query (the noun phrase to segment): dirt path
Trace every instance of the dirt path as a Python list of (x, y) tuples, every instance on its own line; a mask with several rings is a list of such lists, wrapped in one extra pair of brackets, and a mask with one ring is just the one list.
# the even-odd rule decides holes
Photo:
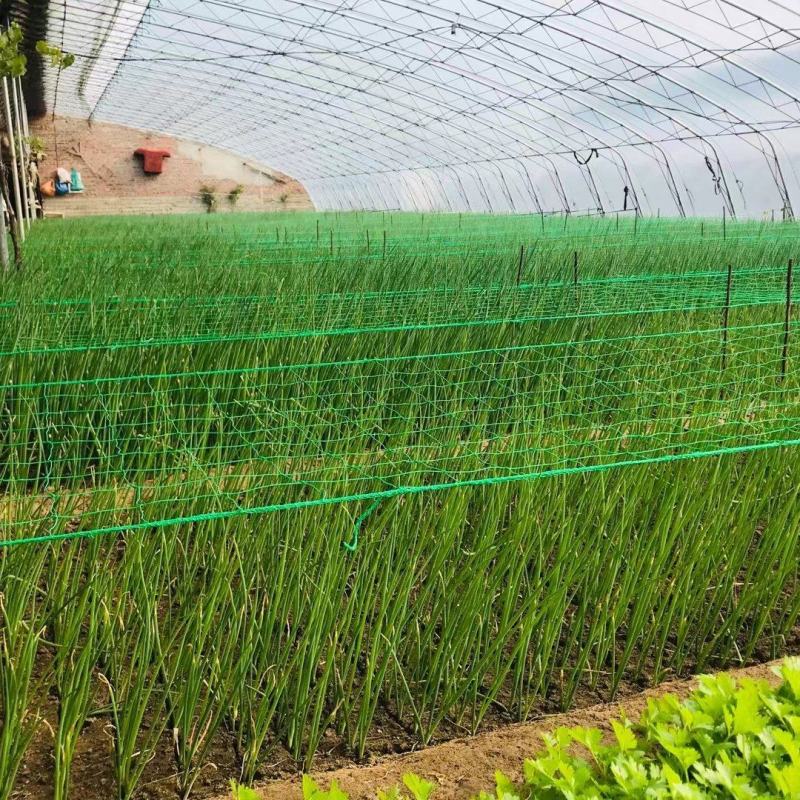
[[(405, 772), (414, 772), (437, 783), (436, 800), (466, 800), (484, 789), (492, 789), (494, 771), (500, 769), (513, 779), (520, 779), (523, 761), (540, 749), (541, 734), (562, 726), (587, 725), (609, 729), (609, 720), (624, 710), (628, 716), (636, 718), (645, 706), (648, 698), (669, 692), (683, 698), (696, 687), (696, 679), (667, 682), (618, 703), (598, 705), (568, 713), (545, 717), (534, 722), (509, 726), (471, 738), (455, 740), (405, 755), (386, 757), (369, 766), (343, 768), (325, 773), (314, 773), (313, 777), (325, 787), (335, 778), (342, 789), (349, 793), (352, 800), (374, 800), (376, 789), (390, 787), (400, 783)], [(261, 800), (299, 800), (302, 796), (299, 777), (290, 780), (272, 781), (259, 787)], [(778, 680), (771, 670), (773, 663), (731, 671), (734, 676), (768, 679), (774, 684)], [(228, 800), (229, 796), (222, 796), (217, 800)]]

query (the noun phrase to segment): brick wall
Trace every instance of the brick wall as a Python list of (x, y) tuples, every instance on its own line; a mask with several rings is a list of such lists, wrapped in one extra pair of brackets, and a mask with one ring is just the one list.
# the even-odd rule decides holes
[[(205, 209), (198, 195), (203, 184), (216, 188), (219, 212), (232, 210), (225, 196), (238, 184), (245, 187), (235, 208), (245, 211), (268, 211), (312, 209), (312, 203), (301, 184), (285, 175), (222, 150), (195, 143), (115, 125), (68, 118), (57, 118), (55, 122), (49, 116), (31, 123), (31, 133), (42, 138), (47, 156), (39, 171), (43, 178), (51, 177), (57, 166), (78, 169), (86, 188), (85, 192), (45, 200), (45, 214), (72, 216), (104, 214), (150, 214), (201, 212)], [(142, 159), (134, 156), (134, 151), (142, 147), (170, 150), (172, 156), (164, 162), (162, 175), (146, 175), (142, 169)]]

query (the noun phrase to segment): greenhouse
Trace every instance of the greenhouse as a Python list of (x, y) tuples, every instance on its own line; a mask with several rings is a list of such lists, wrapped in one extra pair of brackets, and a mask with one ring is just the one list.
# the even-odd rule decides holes
[(433, 0), (9, 0), (0, 23), (0, 800), (189, 800), (570, 800), (800, 797), (800, 279), (800, 9), (787, 0)]

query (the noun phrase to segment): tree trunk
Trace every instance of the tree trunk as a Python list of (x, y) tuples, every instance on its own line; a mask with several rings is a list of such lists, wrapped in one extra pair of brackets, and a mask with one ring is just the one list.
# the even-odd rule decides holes
[(8, 274), (10, 266), (7, 233), (5, 221), (5, 201), (0, 198), (0, 223), (0, 266), (4, 274)]
[[(16, 271), (21, 271), (23, 267), (23, 259), (20, 242), (19, 231), (19, 225), (10, 197), (8, 175), (8, 166), (4, 158), (0, 157), (0, 189), (5, 206), (9, 216), (9, 225), (14, 253), (14, 263)], [(3, 228), (6, 226), (3, 221)], [(5, 247), (7, 251), (7, 242)]]

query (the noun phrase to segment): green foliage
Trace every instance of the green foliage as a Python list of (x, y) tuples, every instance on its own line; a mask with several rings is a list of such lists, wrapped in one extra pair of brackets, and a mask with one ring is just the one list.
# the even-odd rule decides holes
[(23, 31), (17, 23), (12, 23), (7, 29), (0, 31), (0, 77), (19, 77), (25, 74), (27, 65), (26, 56), (19, 51), (23, 40)]
[(38, 41), (36, 45), (36, 50), (39, 55), (45, 58), (49, 59), (51, 66), (60, 70), (68, 68), (74, 64), (75, 60), (74, 54), (66, 53), (61, 50), (58, 46), (52, 45), (44, 41)]
[(303, 795), (303, 800), (348, 800), (348, 796), (339, 788), (335, 779), (327, 791), (321, 789), (310, 776), (304, 774), (302, 783)]
[[(51, 220), (32, 228), (26, 251), (36, 281), (12, 275), (3, 285), (0, 333), (3, 351), (0, 537), (117, 526), (165, 514), (209, 514), (200, 522), (82, 541), (9, 548), (1, 558), (0, 696), (0, 790), (19, 791), (17, 772), (29, 738), (55, 726), (51, 696), (60, 695), (53, 783), (66, 787), (76, 738), (99, 704), (106, 708), (115, 798), (136, 797), (167, 734), (174, 743), (173, 783), (186, 790), (208, 767), (215, 731), (231, 731), (246, 784), (274, 760), (278, 742), (307, 770), (332, 729), (355, 756), (364, 755), (386, 706), (422, 745), (454, 724), (474, 732), (499, 702), (520, 720), (556, 703), (568, 707), (579, 687), (611, 695), (624, 680), (652, 680), (784, 651), (799, 618), (800, 447), (451, 491), (385, 501), (367, 520), (355, 555), (340, 546), (366, 504), (319, 506), (272, 514), (216, 519), (220, 509), (322, 494), (296, 479), (299, 470), (326, 462), (337, 481), (382, 463), (381, 482), (397, 479), (390, 461), (454, 458), (491, 417), (517, 410), (498, 442), (533, 430), (545, 420), (518, 402), (543, 377), (542, 361), (472, 362), (467, 370), (436, 371), (437, 384), (422, 383), (419, 370), (388, 370), (373, 358), (644, 334), (670, 327), (718, 328), (726, 263), (735, 264), (733, 325), (781, 321), (783, 264), (797, 248), (799, 225), (735, 224), (723, 235), (695, 221), (639, 221), (637, 236), (610, 220), (539, 219), (466, 215), (288, 214)], [(320, 361), (372, 361), (366, 371), (320, 370), (295, 382), (253, 383), (254, 368)], [(576, 293), (561, 280), (580, 249), (582, 278), (610, 288), (604, 296), (582, 291), (585, 317), (539, 314), (554, 295), (571, 314)], [(294, 430), (306, 457), (264, 449), (300, 410), (310, 423)], [(699, 301), (687, 306), (679, 293), (652, 299), (650, 288), (663, 274), (684, 277)], [(550, 394), (553, 406), (574, 389), (576, 346), (565, 354)], [(690, 358), (719, 375), (720, 338), (714, 333)], [(655, 385), (673, 376), (675, 398), (685, 391), (664, 350), (652, 354)], [(444, 401), (456, 403), (441, 430), (418, 424), (422, 411)], [(340, 416), (342, 392), (360, 402), (363, 439), (350, 436), (354, 415)], [(521, 288), (515, 287), (520, 239), (538, 243)], [(264, 464), (282, 472), (281, 487), (267, 491), (250, 483)], [(798, 396), (795, 372), (762, 413), (773, 413)], [(629, 354), (621, 351), (616, 362), (586, 359), (602, 386)], [(197, 381), (140, 377), (232, 368)], [(445, 326), (402, 333), (384, 329), (421, 318)], [(617, 414), (608, 397), (598, 406), (576, 405), (575, 413)], [(392, 453), (375, 434), (383, 430), (408, 438)], [(476, 377), (489, 392), (465, 392), (464, 374)], [(225, 471), (234, 447), (244, 457), (239, 473)], [(514, 366), (517, 392), (498, 391)], [(486, 469), (486, 451), (477, 447), (474, 470)], [(780, 337), (769, 335), (762, 342), (780, 355)], [(727, 370), (735, 370), (742, 351), (732, 347)], [(632, 392), (632, 412), (651, 408)], [(707, 285), (685, 275), (711, 272)], [(511, 323), (521, 309), (537, 317)], [(762, 365), (773, 376), (775, 357)]]
[(403, 783), (411, 794), (412, 800), (429, 800), (435, 788), (435, 784), (424, 779), (412, 773), (408, 773), (403, 776)]
[[(403, 777), (403, 783), (408, 793), (404, 792), (401, 788), (396, 786), (386, 790), (377, 790), (377, 800), (431, 800), (435, 789), (435, 784), (420, 777), (413, 773), (405, 773)], [(332, 782), (329, 791), (323, 791), (310, 776), (304, 774), (302, 783), (303, 793), (303, 800), (348, 800), (348, 795), (340, 789), (336, 781)], [(241, 800), (249, 800), (248, 797)]]
[(235, 208), (239, 200), (245, 189), (243, 185), (240, 184), (235, 187), (228, 193), (227, 198), (229, 204), (231, 208)]
[(216, 187), (204, 184), (200, 188), (199, 193), (201, 202), (205, 206), (207, 213), (211, 213), (215, 211), (218, 205), (217, 191)]
[(259, 794), (253, 789), (243, 785), (239, 784), (236, 781), (230, 780), (231, 796), (231, 800), (260, 800)]
[[(729, 675), (701, 676), (699, 688), (683, 704), (670, 694), (651, 701), (637, 726), (624, 719), (611, 721), (613, 741), (606, 745), (601, 731), (594, 728), (558, 728), (554, 734), (545, 736), (545, 754), (524, 763), (524, 782), (519, 786), (497, 771), (495, 793), (481, 792), (475, 800), (612, 800), (616, 798), (640, 798), (644, 800), (762, 800), (800, 797), (800, 659), (791, 659), (775, 670), (784, 680), (776, 690), (765, 681), (743, 680), (738, 685)], [(428, 800), (436, 787), (415, 775), (406, 775), (403, 782), (411, 790), (413, 800)], [(305, 800), (348, 800), (337, 787), (335, 794), (313, 793), (305, 795)], [(396, 789), (376, 792), (378, 800), (397, 800), (403, 796)]]
[[(575, 798), (678, 798), (682, 800), (798, 798), (800, 788), (800, 660), (788, 660), (776, 671), (784, 679), (776, 691), (767, 682), (744, 679), (738, 684), (728, 675), (701, 677), (699, 689), (682, 704), (670, 694), (651, 701), (637, 726), (625, 720), (612, 722), (614, 742), (603, 745), (599, 731), (585, 728), (560, 729), (545, 738), (546, 754), (524, 762), (525, 783), (513, 795), (521, 800), (543, 798), (571, 800)], [(510, 796), (507, 787), (498, 788), (498, 798)]]
[(46, 156), (44, 140), (40, 136), (34, 135), (22, 137), (22, 142), (33, 160), (38, 162), (43, 160)]

